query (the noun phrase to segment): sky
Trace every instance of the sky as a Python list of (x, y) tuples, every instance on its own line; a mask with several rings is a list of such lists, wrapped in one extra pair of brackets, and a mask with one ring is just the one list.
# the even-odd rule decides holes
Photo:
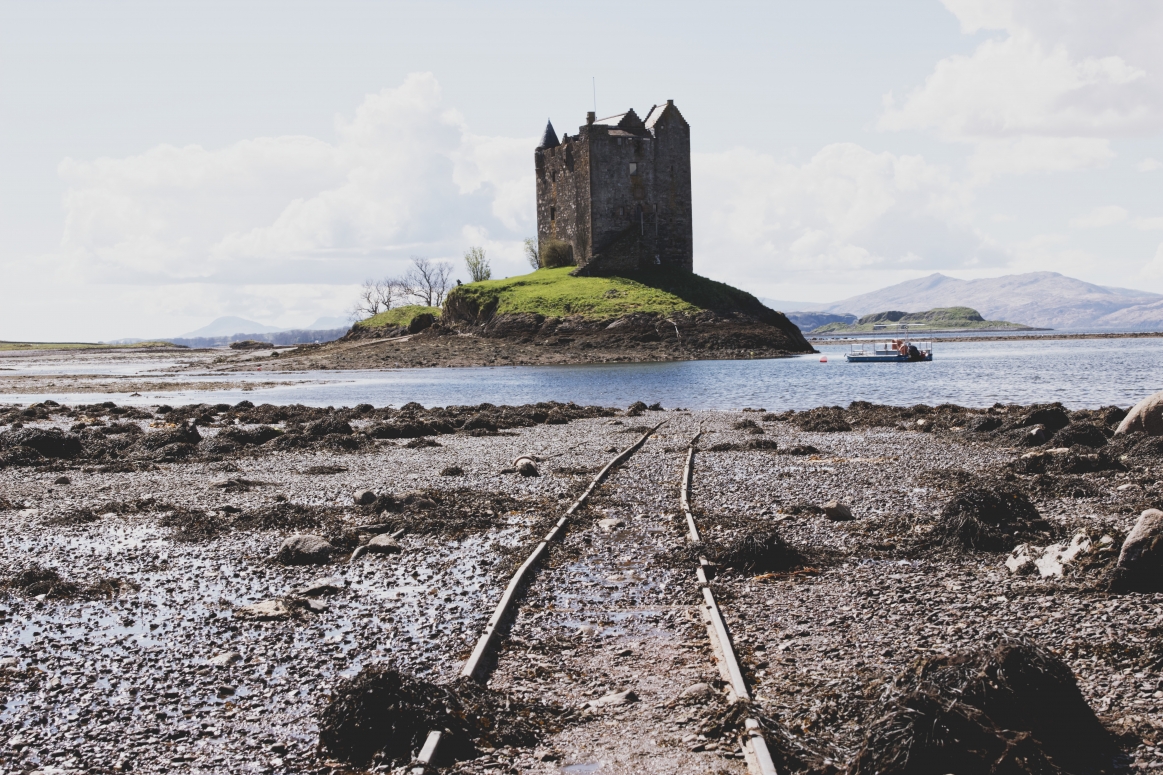
[(412, 256), (452, 260), (463, 278), (463, 251), (481, 245), (499, 278), (526, 272), (521, 241), (535, 234), (533, 150), (548, 118), (571, 135), (595, 106), (600, 117), (673, 99), (692, 127), (695, 271), (772, 299), (824, 303), (935, 272), (968, 279), (1031, 271), (1056, 271), (1100, 284), (1163, 292), (1163, 17), (1163, 4), (1152, 0), (947, 0), (666, 3), (428, 2), (54, 2), (0, 0), (0, 340), (84, 340), (179, 335), (227, 314), (289, 328), (350, 311), (360, 280), (400, 274)]

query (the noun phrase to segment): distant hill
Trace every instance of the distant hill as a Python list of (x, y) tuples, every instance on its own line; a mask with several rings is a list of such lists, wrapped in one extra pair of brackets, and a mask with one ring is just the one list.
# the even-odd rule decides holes
[(987, 320), (974, 309), (962, 306), (945, 308), (938, 308), (916, 313), (906, 313), (902, 311), (887, 311), (869, 314), (850, 322), (832, 322), (813, 330), (813, 334), (859, 333), (879, 331), (891, 332), (916, 329), (919, 333), (955, 330), (1027, 330), (1029, 327), (998, 320)]
[(851, 325), (857, 321), (857, 316), (852, 314), (839, 314), (823, 312), (785, 312), (788, 319), (804, 332), (812, 331), (825, 325), (836, 324)]
[(977, 310), (986, 318), (1044, 328), (1106, 330), (1163, 330), (1163, 295), (1123, 288), (1099, 286), (1052, 272), (1036, 272), (977, 280), (959, 280), (938, 273), (818, 307), (814, 311), (842, 314), (864, 315), (883, 310), (919, 311), (942, 307), (968, 306)]
[(177, 338), (187, 339), (230, 336), (235, 334), (252, 333), (270, 333), (285, 330), (278, 327), (265, 325), (235, 316), (224, 316), (216, 319), (209, 324), (198, 329), (181, 335)]

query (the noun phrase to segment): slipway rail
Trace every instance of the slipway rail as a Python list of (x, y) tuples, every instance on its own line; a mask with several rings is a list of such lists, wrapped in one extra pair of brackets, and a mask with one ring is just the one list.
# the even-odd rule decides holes
[[(703, 599), (701, 609), (708, 634), (720, 673), (731, 688), (730, 701), (750, 702), (752, 698), (731, 639), (729, 631), (710, 585), (708, 570), (711, 566), (706, 557), (701, 554), (696, 572)], [(746, 718), (740, 740), (749, 771), (754, 775), (778, 775), (758, 721), (752, 718)], [(679, 500), (688, 526), (687, 540), (696, 545), (701, 544), (702, 539), (690, 507), (694, 459), (697, 441), (702, 436), (701, 431), (691, 439), (682, 475)]]
[[(633, 444), (610, 460), (593, 479), (581, 495), (567, 510), (513, 575), (476, 645), (460, 673), (460, 677), (479, 680), (484, 672), (484, 662), (495, 647), (500, 626), (512, 609), (526, 577), (548, 551), (549, 544), (555, 541), (561, 536), (571, 517), (584, 506), (590, 497), (611, 471), (629, 459), (664, 424), (665, 419), (646, 432)], [(424, 775), (436, 757), (443, 734), (441, 731), (431, 731), (411, 770), (411, 775)]]

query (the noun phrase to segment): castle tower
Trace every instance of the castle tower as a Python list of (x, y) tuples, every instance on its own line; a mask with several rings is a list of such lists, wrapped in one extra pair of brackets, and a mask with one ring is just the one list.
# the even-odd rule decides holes
[(538, 232), (539, 245), (556, 239), (569, 244), (580, 274), (614, 274), (654, 268), (689, 272), (693, 270), (693, 251), (689, 125), (670, 99), (665, 104), (652, 106), (644, 121), (633, 110), (598, 121), (591, 111), (575, 136), (565, 135), (559, 140), (550, 122), (535, 153)]

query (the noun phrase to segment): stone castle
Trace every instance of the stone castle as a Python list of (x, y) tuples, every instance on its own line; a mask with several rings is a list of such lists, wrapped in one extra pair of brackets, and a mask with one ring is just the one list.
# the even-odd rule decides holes
[(578, 274), (614, 274), (652, 268), (693, 271), (693, 252), (690, 147), (690, 126), (670, 99), (665, 104), (652, 106), (644, 122), (633, 110), (598, 121), (592, 111), (576, 136), (563, 135), (560, 142), (550, 122), (535, 153), (538, 241), (541, 246), (568, 244)]

